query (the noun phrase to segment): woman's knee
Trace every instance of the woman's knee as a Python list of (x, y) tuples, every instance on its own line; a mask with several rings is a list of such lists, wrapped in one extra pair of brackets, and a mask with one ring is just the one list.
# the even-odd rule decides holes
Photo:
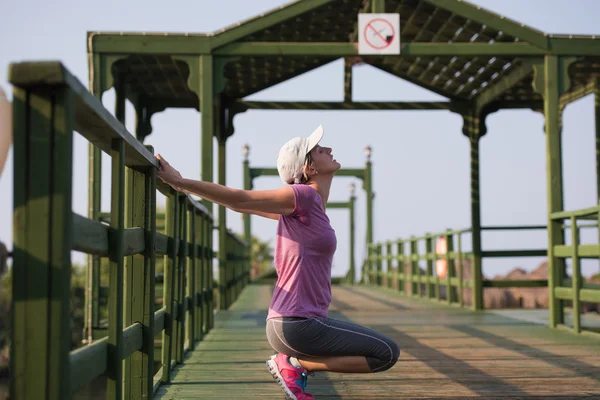
[(397, 363), (400, 353), (400, 349), (397, 343), (392, 340), (387, 340), (386, 343), (388, 347), (388, 350), (386, 355), (379, 358), (373, 359), (369, 362), (372, 372), (382, 372), (387, 370), (393, 367)]

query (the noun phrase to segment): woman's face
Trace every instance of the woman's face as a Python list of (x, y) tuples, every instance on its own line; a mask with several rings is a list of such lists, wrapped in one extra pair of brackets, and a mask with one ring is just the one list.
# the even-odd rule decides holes
[(313, 160), (315, 170), (320, 174), (324, 174), (333, 173), (340, 169), (341, 164), (335, 160), (332, 154), (332, 149), (328, 147), (317, 145), (311, 152), (311, 156)]

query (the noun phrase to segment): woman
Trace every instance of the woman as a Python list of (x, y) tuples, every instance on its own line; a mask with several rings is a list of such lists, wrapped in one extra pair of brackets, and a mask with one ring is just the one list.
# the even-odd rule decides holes
[(323, 130), (320, 125), (308, 138), (297, 137), (289, 141), (280, 149), (277, 166), (280, 177), (287, 186), (275, 190), (255, 191), (238, 190), (212, 183), (185, 179), (159, 155), (161, 169), (156, 176), (178, 190), (193, 194), (236, 211), (278, 220), (275, 254), (275, 262), (278, 278), (268, 312), (266, 332), (271, 347), (278, 353), (267, 360), (267, 367), (289, 399), (305, 400), (315, 398), (304, 391), (308, 374), (319, 371), (367, 373), (385, 371), (395, 364), (399, 355), (399, 348), (395, 342), (383, 335), (361, 326), (328, 318), (328, 309), (331, 299), (331, 265), (336, 246), (336, 237), (325, 211), (332, 180), (341, 165), (332, 157), (332, 149), (318, 145), (323, 135)]

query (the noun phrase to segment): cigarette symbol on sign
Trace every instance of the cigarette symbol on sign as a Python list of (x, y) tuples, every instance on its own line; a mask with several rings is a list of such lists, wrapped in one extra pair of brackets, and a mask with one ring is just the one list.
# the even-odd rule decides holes
[(369, 22), (364, 29), (364, 38), (369, 46), (375, 49), (383, 49), (389, 46), (393, 42), (395, 35), (394, 29), (390, 22), (384, 19), (376, 18)]

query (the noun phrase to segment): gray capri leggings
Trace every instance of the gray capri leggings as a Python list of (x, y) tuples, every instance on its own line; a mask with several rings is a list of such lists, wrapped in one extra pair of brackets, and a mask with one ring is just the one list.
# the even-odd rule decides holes
[(400, 351), (398, 345), (391, 339), (373, 330), (351, 323), (322, 317), (310, 318), (284, 317), (268, 319), (266, 328), (267, 338), (272, 348), (278, 352), (301, 359), (307, 360), (314, 357), (349, 356), (365, 356), (372, 372), (380, 372), (391, 368), (397, 361)]

